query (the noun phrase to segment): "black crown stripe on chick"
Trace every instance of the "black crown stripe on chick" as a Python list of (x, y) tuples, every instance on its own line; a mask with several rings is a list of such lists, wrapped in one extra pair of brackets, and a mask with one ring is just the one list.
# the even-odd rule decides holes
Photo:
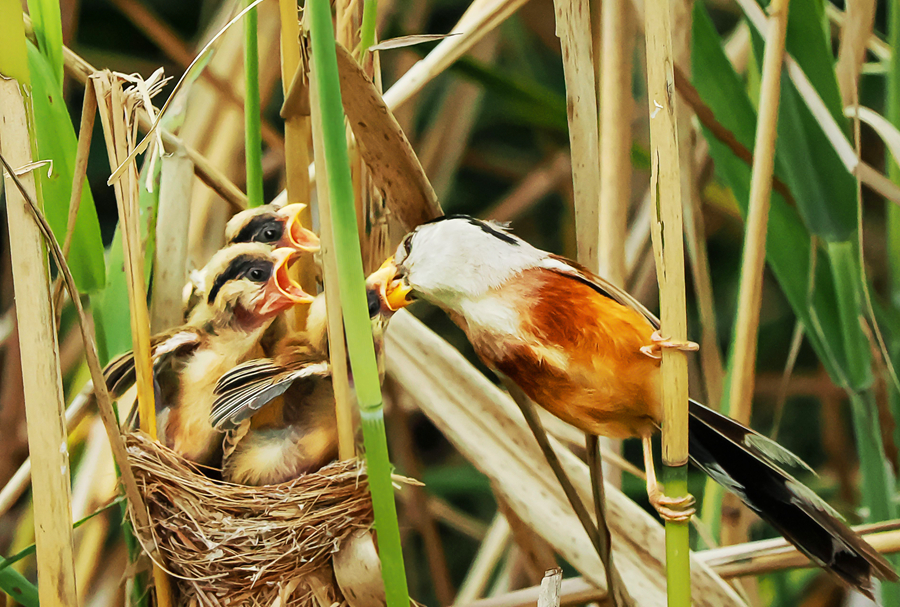
[(217, 276), (210, 290), (207, 300), (209, 304), (213, 303), (222, 287), (230, 281), (241, 278), (247, 274), (251, 269), (258, 268), (265, 271), (265, 275), (264, 280), (267, 280), (271, 275), (274, 266), (272, 262), (267, 260), (263, 260), (256, 256), (246, 254), (240, 255), (230, 262), (224, 271)]
[[(248, 242), (263, 242), (267, 244), (274, 244), (282, 237), (284, 230), (284, 225), (274, 213), (267, 213), (251, 218), (230, 241), (231, 243)], [(274, 238), (266, 237), (264, 232), (266, 228), (273, 228), (277, 233)]]

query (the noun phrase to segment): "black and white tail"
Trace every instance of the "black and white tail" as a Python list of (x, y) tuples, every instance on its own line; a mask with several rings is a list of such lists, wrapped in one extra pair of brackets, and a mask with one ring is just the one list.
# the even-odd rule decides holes
[(845, 583), (872, 598), (873, 594), (872, 576), (889, 581), (899, 580), (896, 571), (881, 555), (843, 522), (838, 514), (812, 491), (785, 471), (783, 467), (808, 468), (799, 458), (773, 441), (696, 402), (690, 401), (689, 452), (692, 461), (718, 483), (740, 497), (742, 501), (814, 562), (832, 573)]

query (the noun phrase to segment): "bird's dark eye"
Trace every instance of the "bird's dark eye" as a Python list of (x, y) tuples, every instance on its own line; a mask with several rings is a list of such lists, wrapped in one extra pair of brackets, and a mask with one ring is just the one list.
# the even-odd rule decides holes
[(367, 298), (368, 310), (370, 318), (374, 318), (381, 308), (381, 300), (379, 291), (375, 289), (367, 289)]
[(260, 230), (258, 233), (257, 241), (265, 243), (275, 243), (282, 237), (283, 230), (279, 224), (279, 226), (269, 225)]
[(409, 233), (403, 240), (401, 244), (401, 247), (404, 253), (402, 259), (395, 259), (395, 262), (399, 263), (400, 262), (408, 257), (411, 251), (413, 233)]
[(254, 267), (247, 271), (247, 276), (251, 281), (258, 282), (263, 282), (267, 280), (269, 276), (267, 271), (263, 269), (258, 267)]

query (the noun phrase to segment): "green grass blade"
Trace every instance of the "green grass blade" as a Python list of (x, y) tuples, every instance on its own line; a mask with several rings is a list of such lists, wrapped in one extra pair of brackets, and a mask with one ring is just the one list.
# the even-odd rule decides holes
[[(62, 243), (66, 233), (77, 145), (75, 130), (54, 75), (52, 67), (45, 56), (29, 41), (27, 53), (31, 76), (38, 159), (52, 161), (52, 170), (49, 176), (47, 170), (43, 168), (37, 171), (43, 192), (45, 216), (58, 240)], [(102, 289), (105, 284), (105, 266), (102, 239), (97, 213), (90, 188), (85, 184), (82, 191), (68, 262), (77, 286), (82, 293), (91, 293)]]
[(360, 405), (370, 489), (372, 496), (383, 576), (388, 607), (408, 607), (409, 600), (393, 492), (390, 475), (392, 470), (388, 457), (384, 427), (382, 398), (365, 292), (363, 272), (343, 114), (331, 13), (329, 0), (309, 0), (310, 34), (321, 117), (328, 185), (331, 199), (334, 243), (346, 333), (349, 337), (347, 345), (357, 398)]
[(63, 44), (63, 38), (61, 22), (60, 3), (56, 0), (28, 0), (29, 13), (32, 19), (35, 35), (41, 54), (47, 59), (57, 87), (57, 92), (61, 94), (64, 75)]
[[(900, 206), (890, 201), (886, 201), (887, 223), (887, 264), (889, 269), (891, 301), (895, 307), (900, 308)], [(900, 128), (900, 53), (894, 52), (891, 57), (890, 68), (887, 75), (886, 90), (885, 116), (894, 125)], [(890, 1), (887, 6), (889, 43), (892, 49), (900, 49), (900, 3)], [(887, 173), (894, 183), (900, 183), (900, 167), (890, 155), (886, 155)]]
[(25, 31), (21, 3), (17, 0), (0, 0), (0, 38), (3, 42), (0, 46), (0, 74), (17, 80), (23, 86), (30, 84), (30, 76), (27, 56)]
[(360, 46), (361, 50), (360, 57), (364, 59), (369, 48), (375, 44), (377, 5), (377, 0), (364, 0), (364, 4), (362, 22), (360, 28)]
[[(262, 165), (261, 109), (259, 85), (258, 26), (257, 9), (253, 8), (244, 16), (245, 101), (244, 105), (245, 119), (245, 146), (248, 202), (250, 207), (261, 206), (264, 201)], [(251, 4), (253, 0), (247, 0), (246, 4)]]
[[(804, 323), (810, 341), (829, 373), (836, 376), (844, 361), (840, 358), (842, 342), (827, 343), (828, 339), (841, 335), (840, 319), (837, 312), (835, 289), (828, 260), (820, 254), (816, 264), (815, 289), (810, 302), (808, 290), (812, 241), (809, 233), (796, 209), (791, 207), (777, 192), (773, 192), (769, 216), (767, 246), (767, 261), (798, 318)], [(741, 143), (752, 148), (756, 124), (756, 114), (739, 78), (722, 50), (721, 42), (705, 8), (695, 4), (692, 49), (694, 85), (702, 98), (726, 128), (732, 131)], [(749, 197), (750, 167), (732, 153), (730, 149), (704, 130), (718, 174), (732, 190), (742, 213), (746, 215)], [(783, 246), (786, 241), (792, 243), (790, 248)]]
[(8, 568), (0, 571), (0, 589), (24, 607), (39, 607), (38, 591), (36, 587), (16, 570)]
[[(789, 186), (804, 222), (811, 232), (828, 241), (841, 241), (855, 239), (856, 229), (856, 180), (848, 171), (792, 82), (787, 76), (783, 76), (782, 99), (779, 110), (779, 136), (777, 142), (777, 154), (778, 172)], [(789, 22), (789, 33), (792, 23), (797, 30), (796, 20), (813, 19), (812, 27), (807, 26), (813, 37), (809, 48), (804, 48), (802, 56), (813, 73), (820, 72), (824, 58), (830, 65), (830, 55), (810, 52), (816, 46), (814, 33), (822, 38), (815, 11), (809, 9), (805, 0), (798, 0), (795, 16), (793, 1)], [(755, 30), (751, 29), (754, 54), (759, 64), (763, 50), (763, 40)], [(837, 88), (832, 67), (831, 78), (820, 76), (822, 90), (829, 91)], [(846, 124), (846, 119), (839, 114), (837, 124)]]

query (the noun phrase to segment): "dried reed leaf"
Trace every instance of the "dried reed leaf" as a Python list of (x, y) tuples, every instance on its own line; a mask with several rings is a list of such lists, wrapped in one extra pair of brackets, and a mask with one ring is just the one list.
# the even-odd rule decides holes
[(359, 144), (359, 150), (369, 169), (375, 184), (382, 190), (391, 213), (401, 222), (405, 229), (410, 229), (441, 214), (439, 202), (410, 143), (380, 94), (347, 49), (338, 44), (337, 53), (343, 105), (351, 128)]
[[(408, 313), (399, 311), (392, 320), (386, 341), (387, 369), (426, 414), (471, 462), (490, 478), (496, 491), (522, 519), (553, 546), (559, 554), (601, 588), (606, 582), (599, 560), (512, 401), (482, 375), (455, 350)], [(607, 485), (608, 515), (617, 565), (638, 605), (665, 605), (664, 542), (662, 529), (653, 518), (612, 486)], [(694, 558), (692, 572), (696, 605), (721, 606), (744, 604), (733, 590)], [(590, 499), (588, 472), (585, 465), (554, 441), (554, 447), (584, 501)]]
[(841, 29), (841, 39), (838, 57), (835, 70), (843, 105), (850, 105), (853, 99), (863, 64), (865, 60), (868, 43), (872, 35), (876, 8), (877, 4), (876, 0), (855, 0), (846, 4), (847, 9)]
[(190, 160), (181, 150), (162, 158), (160, 193), (156, 226), (156, 241), (150, 323), (151, 333), (155, 334), (183, 323), (182, 302), (182, 291), (187, 279), (187, 252), (190, 212), (190, 200), (194, 170)]

